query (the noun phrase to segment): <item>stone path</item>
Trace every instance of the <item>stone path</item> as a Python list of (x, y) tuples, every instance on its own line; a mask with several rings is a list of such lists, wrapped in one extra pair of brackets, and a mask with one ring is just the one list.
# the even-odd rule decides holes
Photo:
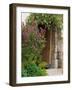
[(57, 75), (62, 75), (63, 74), (63, 70), (61, 69), (49, 69), (47, 70), (48, 76)]

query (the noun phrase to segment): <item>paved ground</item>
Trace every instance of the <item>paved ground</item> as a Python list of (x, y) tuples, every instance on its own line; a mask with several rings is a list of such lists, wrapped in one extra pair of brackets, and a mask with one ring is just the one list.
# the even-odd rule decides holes
[(47, 71), (49, 76), (55, 75), (59, 75), (63, 74), (63, 70), (61, 69), (48, 69)]

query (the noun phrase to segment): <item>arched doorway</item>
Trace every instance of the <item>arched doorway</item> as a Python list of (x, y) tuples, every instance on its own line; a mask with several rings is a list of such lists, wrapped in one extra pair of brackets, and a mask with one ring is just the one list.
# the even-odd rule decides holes
[[(61, 31), (57, 31), (57, 29), (55, 28), (51, 28), (53, 29), (49, 30), (44, 26), (46, 25), (39, 25), (40, 27), (39, 26), (40, 33), (42, 33), (42, 36), (43, 34), (46, 39), (45, 47), (44, 48), (42, 52), (43, 61), (44, 60), (49, 64), (45, 67), (48, 68), (62, 68), (63, 56), (63, 38), (61, 38), (61, 33), (62, 35)], [(43, 33), (44, 32), (40, 30), (44, 30), (46, 32)]]

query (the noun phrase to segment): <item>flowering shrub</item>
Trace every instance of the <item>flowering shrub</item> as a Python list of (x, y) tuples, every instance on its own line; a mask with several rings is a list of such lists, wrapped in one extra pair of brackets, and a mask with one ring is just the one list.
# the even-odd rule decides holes
[[(44, 36), (40, 34), (37, 30), (33, 30), (36, 29), (32, 26), (26, 26), (24, 29), (23, 33), (22, 31), (22, 40), (23, 38), (22, 43), (22, 76), (40, 76), (47, 75), (46, 72), (45, 67), (46, 63), (42, 60), (42, 54), (41, 56), (42, 51), (45, 46), (45, 40)], [(44, 62), (44, 66), (43, 64)]]

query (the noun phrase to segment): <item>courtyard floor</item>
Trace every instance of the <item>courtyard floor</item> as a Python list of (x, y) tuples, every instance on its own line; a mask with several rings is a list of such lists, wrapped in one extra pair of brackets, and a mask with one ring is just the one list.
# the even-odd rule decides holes
[(62, 75), (63, 73), (63, 69), (61, 68), (59, 69), (49, 69), (47, 70), (48, 76), (57, 75)]

